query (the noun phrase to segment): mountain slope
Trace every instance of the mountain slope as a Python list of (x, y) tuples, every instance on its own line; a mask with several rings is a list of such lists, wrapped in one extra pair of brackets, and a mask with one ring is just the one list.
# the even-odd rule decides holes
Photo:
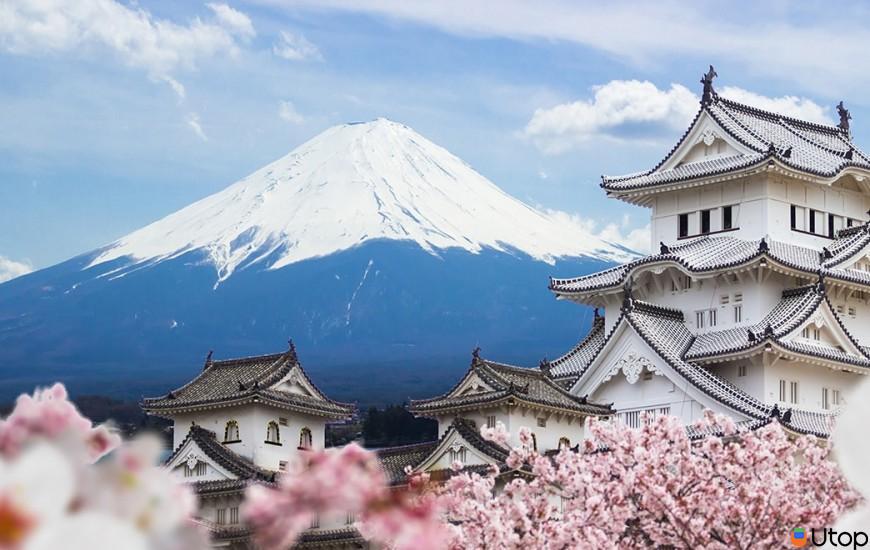
[(575, 275), (597, 270), (629, 253), (511, 198), (454, 156), (404, 126), (381, 119), (371, 123), (333, 127), (277, 161), (221, 191), (102, 248), (1, 285), (0, 292), (0, 400), (59, 378), (75, 391), (133, 396), (160, 393), (194, 375), (209, 348), (219, 357), (272, 352), (291, 336), (322, 387), (340, 399), (379, 403), (423, 396), (443, 390), (466, 365), (469, 350), (480, 344), (491, 357), (528, 364), (561, 353), (578, 339), (591, 315), (573, 304), (556, 302), (546, 289), (548, 275)]
[(268, 260), (267, 268), (277, 269), (298, 261), (327, 255), (379, 238), (413, 241), (429, 253), (454, 247), (478, 254), (484, 247), (499, 251), (515, 250), (551, 264), (556, 257), (624, 258), (627, 252), (512, 198), (449, 152), (405, 126), (385, 119), (333, 127), (286, 155), (227, 188), (117, 241), (93, 260), (92, 265), (126, 257), (134, 262), (110, 275), (116, 278), (134, 265), (170, 259), (195, 249), (205, 250), (221, 281), (226, 280), (238, 268)]

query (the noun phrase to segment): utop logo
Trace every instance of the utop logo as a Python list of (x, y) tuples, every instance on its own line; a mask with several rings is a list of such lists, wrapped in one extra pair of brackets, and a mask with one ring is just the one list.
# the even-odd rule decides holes
[(808, 539), (806, 529), (798, 527), (791, 530), (790, 537), (791, 542), (793, 546), (798, 548), (803, 547), (807, 544)]

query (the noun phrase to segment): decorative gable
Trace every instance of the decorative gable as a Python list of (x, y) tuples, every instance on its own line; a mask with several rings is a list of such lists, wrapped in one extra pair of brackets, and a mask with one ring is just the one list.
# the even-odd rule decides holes
[(180, 480), (186, 482), (214, 481), (219, 480), (238, 479), (238, 476), (227, 470), (212, 459), (192, 438), (188, 438), (170, 459), (165, 466), (175, 476)]
[(277, 382), (271, 389), (283, 391), (293, 394), (321, 398), (320, 392), (309, 382), (307, 378), (302, 372), (299, 366), (295, 365), (287, 374), (287, 375)]
[(453, 463), (457, 461), (465, 466), (498, 465), (500, 461), (477, 448), (475, 444), (455, 429), (450, 429), (439, 443), (436, 449), (422, 462), (415, 468), (415, 472), (429, 472), (439, 470), (447, 470), (451, 468)]
[(464, 379), (449, 395), (450, 397), (467, 396), (481, 393), (494, 391), (494, 388), (475, 373), (472, 373)]
[(706, 112), (702, 112), (697, 120), (688, 133), (686, 138), (660, 167), (655, 171), (661, 171), (676, 168), (686, 164), (710, 160), (730, 156), (754, 153), (750, 149), (738, 142), (711, 117)]
[(834, 349), (847, 354), (856, 358), (865, 358), (863, 351), (857, 347), (853, 341), (845, 331), (826, 301), (823, 301), (813, 315), (789, 334), (781, 339), (785, 342), (816, 346), (822, 346)]

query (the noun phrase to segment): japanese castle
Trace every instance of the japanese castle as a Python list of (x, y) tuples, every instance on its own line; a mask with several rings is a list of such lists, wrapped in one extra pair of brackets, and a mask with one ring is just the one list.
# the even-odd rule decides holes
[[(515, 439), (519, 427), (531, 428), (538, 452), (551, 453), (582, 441), (587, 417), (617, 418), (638, 427), (643, 414), (679, 416), (688, 426), (708, 409), (727, 414), (750, 429), (777, 420), (789, 432), (827, 437), (838, 409), (848, 402), (850, 390), (870, 366), (870, 304), (870, 158), (852, 143), (849, 112), (839, 103), (837, 127), (808, 122), (757, 109), (719, 96), (713, 88), (714, 69), (704, 75), (699, 111), (679, 141), (655, 167), (642, 173), (602, 178), (601, 186), (610, 197), (650, 208), (654, 254), (589, 276), (550, 279), (549, 288), (557, 298), (596, 308), (591, 330), (565, 355), (530, 369), (484, 359), (476, 349), (466, 374), (445, 395), (410, 402), (411, 413), (438, 420), (438, 441), (377, 450), (384, 469), (393, 485), (405, 484), (406, 469), (449, 477), (454, 460), (475, 471), (496, 467), (508, 476), (507, 449), (480, 437), (480, 427), (503, 423)], [(245, 546), (249, 535), (237, 516), (243, 489), (249, 483), (272, 483), (290, 454), (324, 447), (326, 424), (350, 418), (354, 407), (328, 399), (307, 377), (292, 346), (285, 353), (223, 361), (207, 360), (201, 373), (187, 385), (162, 397), (144, 400), (144, 410), (174, 420), (174, 450), (166, 466), (194, 487), (202, 502), (202, 521), (214, 534), (215, 546)], [(353, 526), (353, 517), (313, 524), (299, 546), (358, 547), (366, 545)]]

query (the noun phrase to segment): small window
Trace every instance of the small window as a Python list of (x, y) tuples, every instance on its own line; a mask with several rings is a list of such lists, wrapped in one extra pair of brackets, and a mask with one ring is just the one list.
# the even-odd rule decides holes
[(856, 309), (853, 307), (849, 307), (848, 310), (848, 315), (851, 317), (855, 317), (856, 315)]
[(284, 460), (280, 461), (279, 462), (279, 471), (283, 472), (286, 471), (287, 465), (288, 464), (287, 461), (282, 461)]
[(739, 365), (738, 368), (738, 377), (745, 377), (747, 373), (747, 369), (746, 365)]
[(681, 238), (687, 237), (689, 234), (689, 214), (679, 214), (678, 231), (678, 236)]
[(570, 447), (570, 440), (566, 437), (562, 437), (559, 439), (558, 448), (561, 449), (569, 449)]
[(547, 425), (547, 419), (542, 417), (538, 417), (537, 420), (537, 426), (540, 427), (546, 427)]
[(847, 218), (846, 223), (847, 223), (847, 227), (853, 227), (854, 220), (850, 218)]
[(734, 319), (734, 323), (741, 323), (742, 321), (742, 304), (738, 304), (733, 306)]
[(798, 404), (799, 400), (799, 391), (798, 393), (799, 387), (797, 381), (791, 381), (789, 386), (790, 392), (789, 391), (790, 401), (793, 404)]
[(741, 292), (738, 292), (734, 294), (734, 301), (735, 303), (742, 302), (743, 296)]
[(299, 449), (311, 449), (313, 444), (312, 433), (310, 429), (306, 427), (303, 427), (300, 433)]
[(787, 384), (785, 380), (780, 380), (779, 383), (779, 401), (781, 402), (785, 402), (786, 400), (787, 395), (786, 391), (787, 387)]
[(282, 426), (287, 426), (288, 424), (288, 419), (283, 417), (280, 417), (279, 420), (279, 425)]
[(277, 445), (280, 445), (280, 434), (279, 427), (278, 423), (274, 421), (270, 421), (267, 425), (266, 443)]
[(837, 313), (841, 315), (844, 313), (845, 309), (843, 305), (837, 305), (835, 309)]
[(816, 231), (816, 212), (814, 209), (810, 209), (809, 212), (809, 232), (811, 233), (815, 233)]
[(722, 230), (729, 230), (733, 228), (733, 206), (726, 206), (722, 208)]
[(828, 388), (822, 388), (822, 408), (826, 410), (830, 408), (829, 396), (829, 392)]
[(218, 508), (216, 514), (216, 523), (220, 525), (226, 524), (227, 512), (226, 508)]
[(696, 313), (696, 327), (699, 329), (704, 328), (705, 315), (705, 311), (699, 311), (697, 312)]
[(795, 205), (791, 205), (790, 210), (790, 226), (792, 230), (798, 229), (797, 218), (797, 208)]
[(355, 523), (356, 521), (356, 514), (353, 512), (347, 512), (346, 517), (346, 525), (351, 525)]
[(832, 404), (835, 406), (839, 406), (841, 403), (841, 395), (839, 390), (834, 389), (833, 391), (832, 389)]
[(450, 448), (450, 456), (451, 462), (458, 462), (464, 465), (466, 459), (467, 452), (465, 446), (455, 446)]
[(201, 461), (197, 463), (196, 468), (196, 475), (199, 476), (205, 475), (207, 474), (207, 470), (208, 468), (206, 463)]
[(532, 451), (534, 451), (536, 452), (538, 448), (537, 445), (537, 441), (536, 436), (533, 432), (531, 435), (532, 441)]
[(494, 415), (490, 415), (488, 416), (487, 417), (487, 428), (494, 429), (496, 426), (496, 416)]
[(710, 327), (714, 327), (717, 326), (717, 310), (715, 309), (711, 309), (708, 313), (709, 325)]
[(238, 424), (236, 420), (231, 420), (226, 423), (225, 431), (224, 443), (235, 442), (240, 441), (240, 436)]
[(238, 524), (239, 522), (239, 508), (237, 507), (231, 507), (230, 510), (230, 524)]
[(721, 295), (720, 298), (720, 304), (725, 305), (729, 303), (730, 302), (730, 298), (729, 295), (725, 294), (727, 295)]
[(312, 518), (309, 527), (313, 529), (319, 528), (320, 526), (320, 519), (319, 514), (315, 514)]
[(836, 231), (835, 224), (835, 216), (832, 214), (828, 214), (828, 236), (831, 238), (835, 238)]
[(711, 229), (711, 210), (703, 210), (700, 212), (701, 222), (701, 233), (706, 234), (710, 233)]

